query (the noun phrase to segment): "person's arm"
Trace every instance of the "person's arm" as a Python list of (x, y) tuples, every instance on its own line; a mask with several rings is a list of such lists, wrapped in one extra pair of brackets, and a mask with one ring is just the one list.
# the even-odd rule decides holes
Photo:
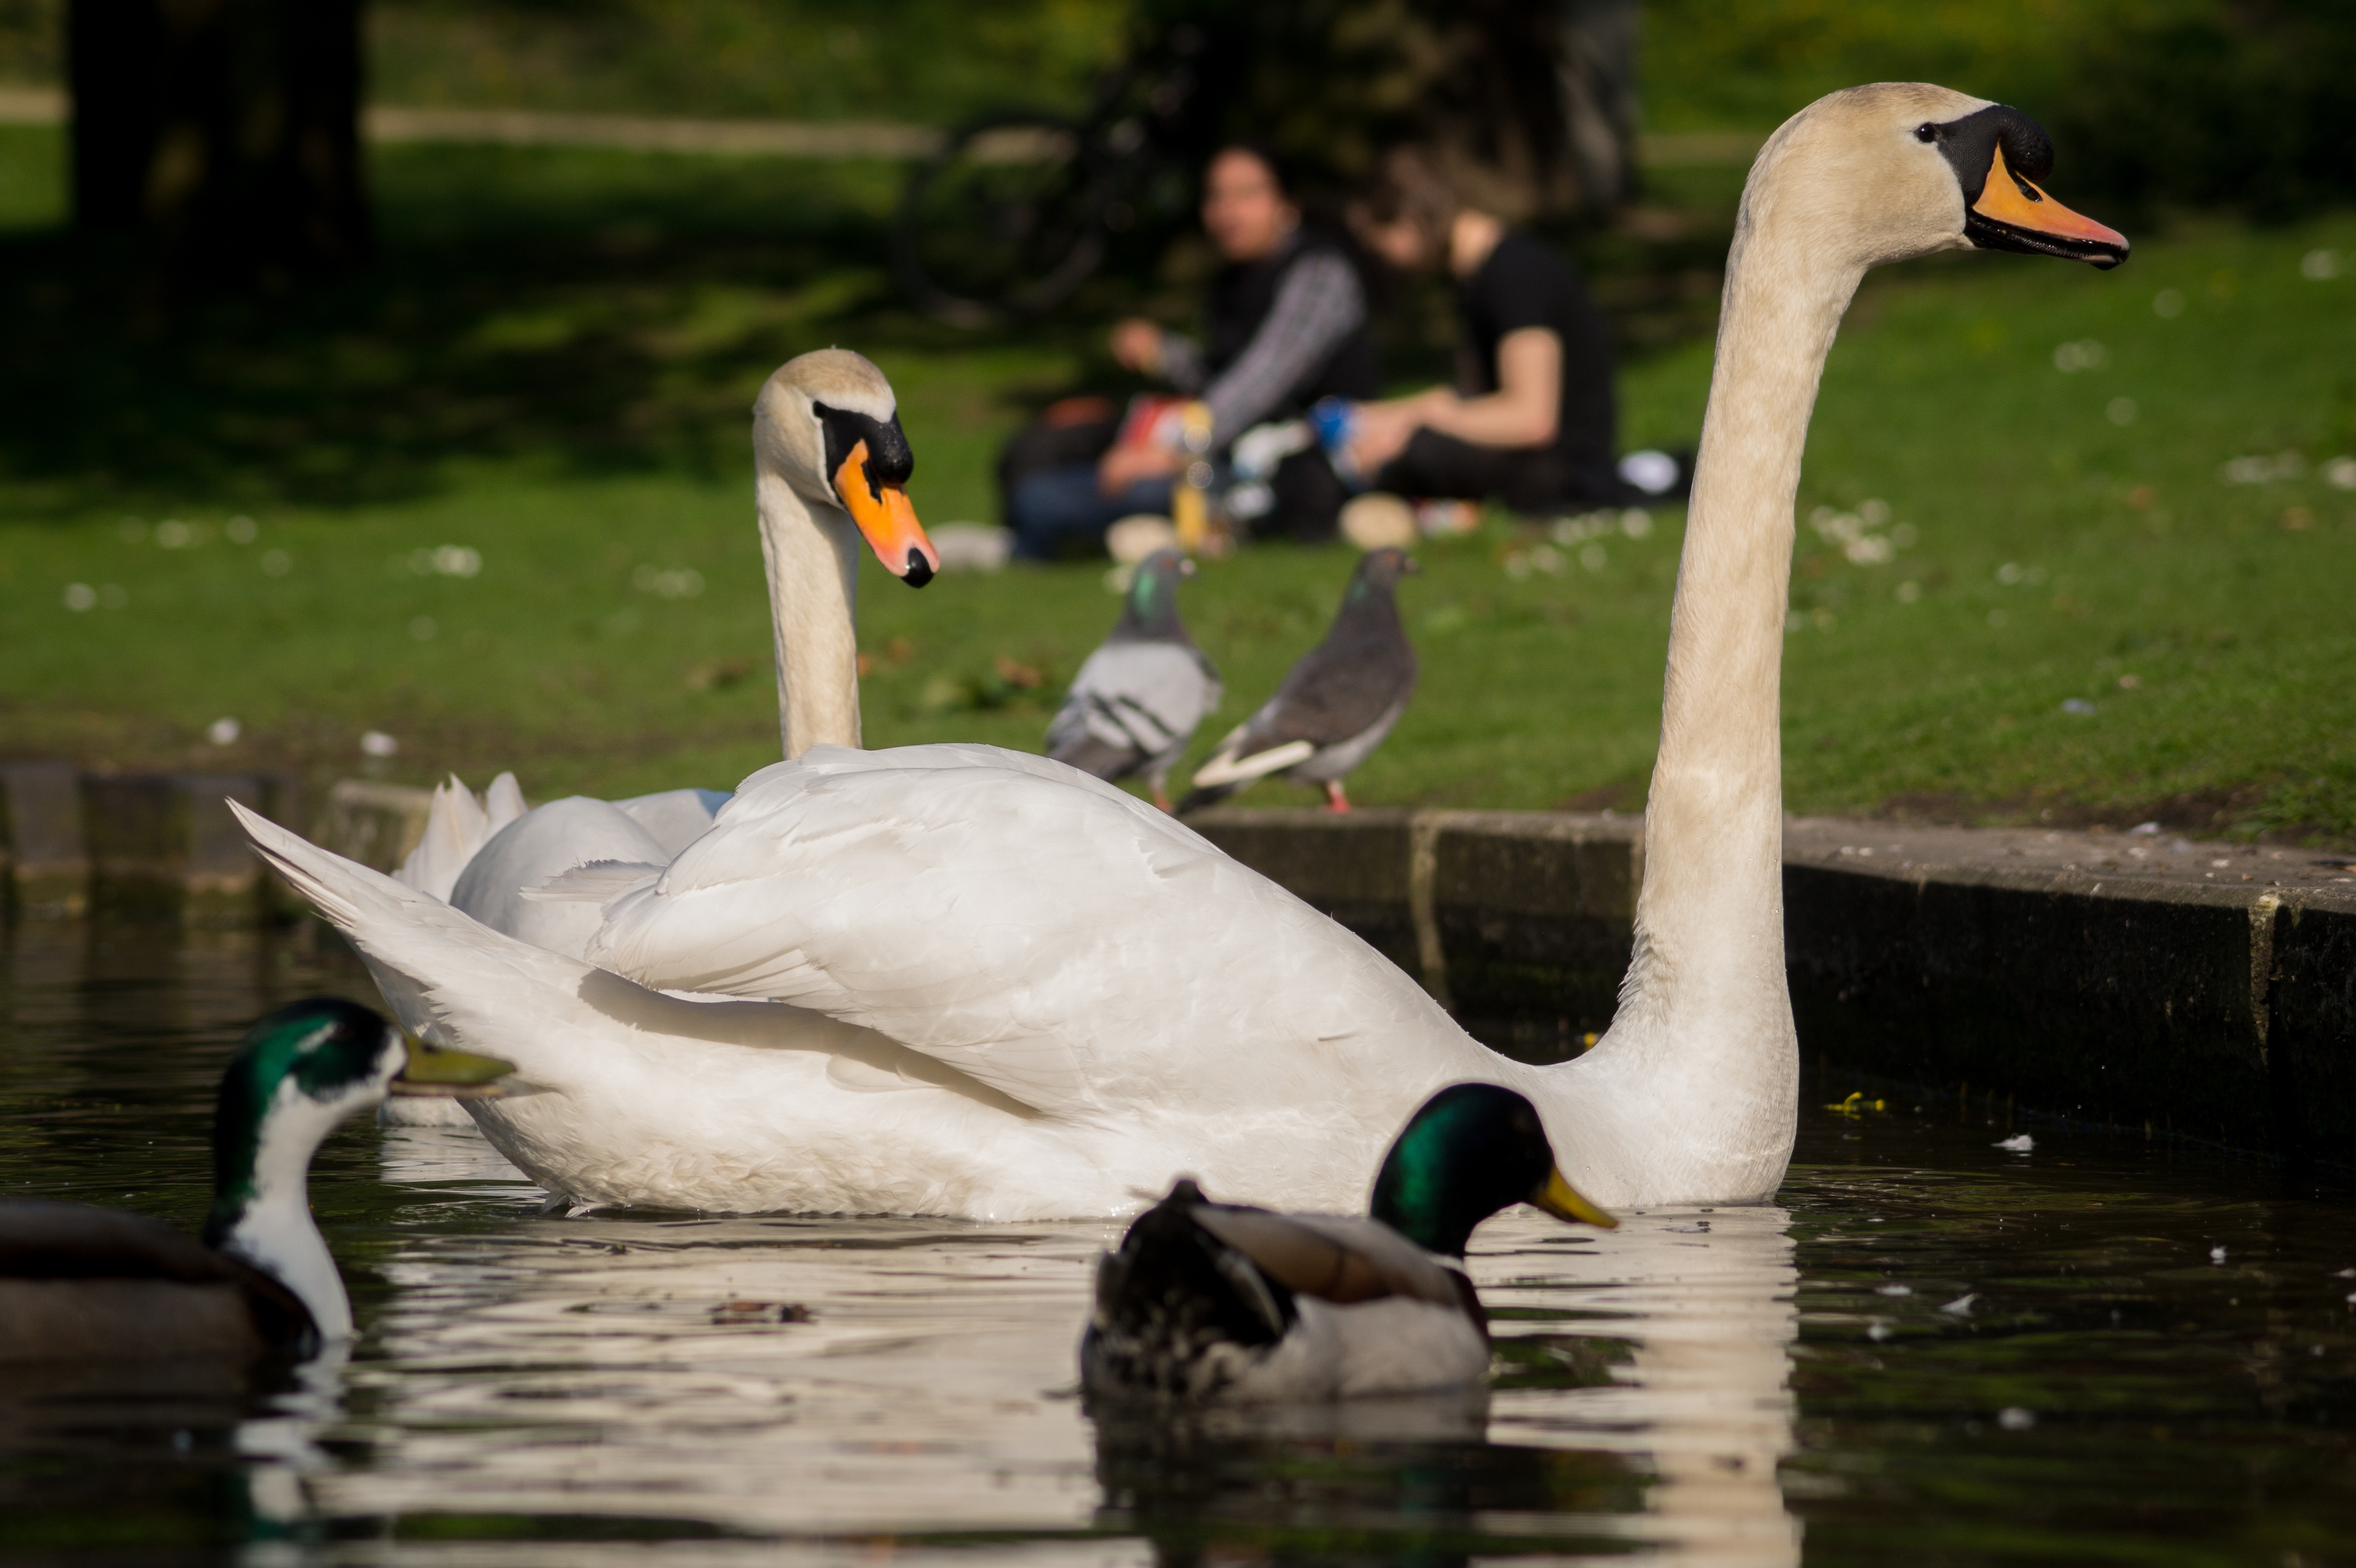
[(1297, 384), (1367, 318), (1365, 295), (1355, 270), (1339, 256), (1321, 251), (1303, 257), (1287, 272), (1268, 315), (1240, 356), (1202, 390), (1213, 416), (1214, 444), (1223, 445), (1275, 411)]
[(1418, 429), (1429, 428), (1479, 446), (1505, 450), (1538, 448), (1553, 443), (1558, 430), (1562, 348), (1559, 336), (1550, 327), (1519, 327), (1502, 337), (1498, 348), (1499, 389), (1493, 393), (1466, 399), (1449, 388), (1435, 387), (1405, 398), (1361, 405), (1353, 452), (1365, 472), (1374, 473), (1402, 452)]
[(1197, 392), (1205, 379), (1201, 346), (1194, 341), (1142, 318), (1127, 318), (1115, 325), (1109, 347), (1116, 361), (1134, 373), (1159, 378), (1183, 392)]

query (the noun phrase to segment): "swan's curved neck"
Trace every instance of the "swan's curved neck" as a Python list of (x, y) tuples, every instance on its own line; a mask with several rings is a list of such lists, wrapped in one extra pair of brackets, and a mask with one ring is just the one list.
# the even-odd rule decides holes
[(783, 752), (789, 761), (817, 744), (860, 745), (861, 740), (855, 622), (858, 534), (846, 515), (818, 516), (785, 476), (765, 460), (757, 470), (756, 501), (773, 616)]
[(1672, 616), (1661, 741), (1648, 801), (1635, 955), (1623, 992), (1622, 1019), (1651, 1023), (1655, 1051), (1744, 1055), (1721, 1064), (1745, 1080), (1795, 1072), (1783, 963), (1780, 690), (1797, 484), (1810, 416), (1831, 342), (1864, 269), (1826, 256), (1804, 201), (1778, 203), (1774, 171), (1765, 169), (1747, 194), (1725, 285), (1721, 325)]

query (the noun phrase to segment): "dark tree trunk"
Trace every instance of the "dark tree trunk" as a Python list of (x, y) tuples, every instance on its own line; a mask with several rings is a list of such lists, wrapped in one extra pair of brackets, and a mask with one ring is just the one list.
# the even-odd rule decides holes
[(195, 285), (270, 283), (347, 268), (365, 257), (370, 240), (358, 144), (360, 73), (358, 0), (72, 0), (68, 33), (73, 95), (76, 219), (84, 232), (129, 232), (147, 238), (177, 283)]

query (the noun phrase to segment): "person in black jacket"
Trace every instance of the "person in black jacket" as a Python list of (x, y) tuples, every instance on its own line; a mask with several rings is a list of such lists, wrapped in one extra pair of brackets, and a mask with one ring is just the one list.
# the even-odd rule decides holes
[(1462, 331), (1460, 383), (1356, 407), (1350, 438), (1350, 454), (1375, 487), (1416, 497), (1496, 498), (1517, 512), (1533, 513), (1619, 504), (1646, 496), (1623, 479), (1615, 458), (1616, 416), (1609, 325), (1568, 262), (1544, 242), (1464, 202), (1429, 158), (1411, 148), (1392, 153), (1368, 198), (1354, 210), (1354, 227), (1368, 248), (1404, 271), (1446, 270), (1454, 279)]
[[(1158, 379), (1207, 405), (1214, 453), (1255, 424), (1299, 414), (1323, 397), (1373, 397), (1380, 387), (1365, 287), (1343, 241), (1303, 222), (1275, 159), (1262, 149), (1233, 145), (1215, 155), (1205, 175), (1203, 227), (1226, 262), (1207, 292), (1204, 338), (1197, 341), (1134, 317), (1116, 325), (1111, 353), (1126, 368)], [(1109, 410), (1060, 405), (1011, 445), (1000, 470), (1017, 557), (1051, 560), (1070, 541), (1099, 539), (1111, 522), (1134, 512), (1169, 513), (1173, 478), (1191, 454), (1167, 444), (1111, 445), (1116, 423)], [(1331, 537), (1345, 492), (1321, 450), (1289, 456), (1271, 479), (1275, 507), (1253, 529), (1312, 539)]]

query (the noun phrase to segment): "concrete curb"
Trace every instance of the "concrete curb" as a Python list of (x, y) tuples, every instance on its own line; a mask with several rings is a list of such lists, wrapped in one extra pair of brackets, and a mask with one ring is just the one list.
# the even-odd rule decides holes
[[(2140, 836), (1938, 828), (1793, 818), (1786, 826), (1784, 892), (1788, 974), (1803, 1048), (1812, 1060), (1953, 1091), (2006, 1095), (2080, 1118), (2209, 1138), (2305, 1160), (2356, 1164), (2356, 883), (2342, 858)], [(1192, 819), (1205, 837), (1356, 931), (1424, 982), (1473, 1030), (1532, 1059), (1561, 1059), (1609, 1022), (1628, 955), (1643, 853), (1641, 819), (1561, 814), (1364, 810), (1344, 817), (1229, 808)]]
[(0, 905), (15, 915), (70, 918), (82, 916), (175, 921), (205, 927), (249, 925), (282, 915), (278, 885), (263, 874), (223, 802), (231, 798), (276, 820), (299, 820), (300, 781), (292, 773), (113, 773), (85, 772), (68, 763), (0, 763)]

